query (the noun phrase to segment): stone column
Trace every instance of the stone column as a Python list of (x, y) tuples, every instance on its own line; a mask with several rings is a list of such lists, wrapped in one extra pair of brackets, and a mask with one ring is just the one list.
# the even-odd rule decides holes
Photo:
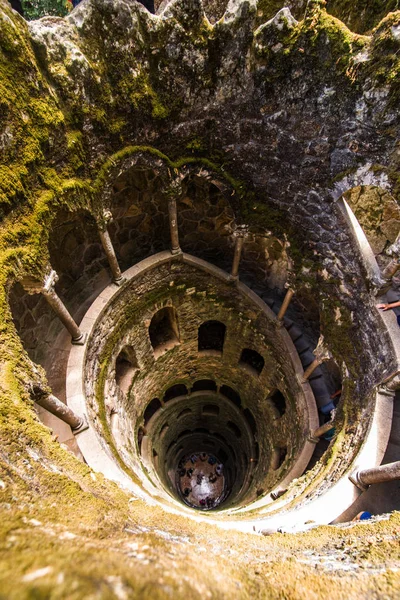
[(325, 345), (323, 336), (321, 335), (317, 345), (314, 351), (315, 358), (313, 362), (308, 366), (306, 370), (303, 374), (302, 383), (306, 382), (317, 367), (324, 362), (331, 358), (331, 354)]
[(109, 263), (112, 275), (113, 282), (117, 285), (121, 285), (124, 279), (123, 279), (115, 252), (108, 230), (108, 223), (112, 221), (112, 214), (110, 210), (106, 209), (96, 220), (97, 225), (101, 242)]
[(314, 361), (309, 365), (303, 375), (302, 382), (305, 383), (309, 378), (317, 367), (321, 364), (326, 360), (329, 358), (325, 357), (316, 357)]
[(75, 413), (65, 404), (52, 394), (46, 395), (39, 394), (35, 398), (36, 403), (66, 423), (70, 426), (74, 434), (78, 433), (88, 428), (88, 424), (85, 417), (80, 417)]
[(179, 236), (177, 218), (177, 206), (175, 197), (170, 197), (168, 200), (168, 210), (170, 230), (171, 240), (171, 250), (172, 254), (177, 254), (181, 253), (181, 249), (179, 243)]
[(239, 267), (244, 240), (244, 232), (239, 232), (236, 237), (235, 243), (234, 254), (230, 278), (233, 280), (237, 280), (238, 278)]
[(55, 284), (58, 279), (57, 273), (51, 269), (42, 282), (26, 279), (22, 281), (23, 286), (29, 294), (41, 293), (49, 304), (65, 327), (71, 335), (73, 344), (84, 344), (86, 340), (86, 334), (82, 333), (62, 301), (58, 296), (55, 290)]
[(349, 478), (355, 485), (364, 491), (372, 484), (381, 483), (400, 479), (400, 461), (390, 463), (376, 467), (356, 472), (352, 474)]
[(283, 324), (283, 319), (291, 301), (294, 294), (294, 290), (290, 288), (288, 288), (284, 299), (281, 307), (277, 315), (277, 319), (279, 323)]
[(308, 438), (308, 441), (315, 443), (318, 443), (321, 436), (328, 432), (328, 431), (334, 427), (334, 416), (335, 410), (331, 411), (331, 420), (328, 422), (322, 425), (312, 432)]
[(379, 391), (387, 395), (394, 395), (397, 390), (400, 389), (400, 371), (398, 370), (393, 373), (383, 380), (383, 381), (379, 388)]
[(382, 272), (382, 275), (385, 280), (390, 281), (400, 268), (400, 259), (396, 257), (392, 259), (384, 269)]

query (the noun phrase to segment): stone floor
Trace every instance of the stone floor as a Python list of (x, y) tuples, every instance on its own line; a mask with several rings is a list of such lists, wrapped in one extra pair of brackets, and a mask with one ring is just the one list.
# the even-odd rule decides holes
[[(215, 508), (223, 499), (225, 495), (225, 478), (223, 474), (223, 465), (211, 454), (199, 452), (186, 457), (181, 462), (181, 467), (177, 470), (176, 479), (179, 490), (184, 502), (190, 506), (204, 510)], [(220, 469), (222, 474), (217, 474)]]

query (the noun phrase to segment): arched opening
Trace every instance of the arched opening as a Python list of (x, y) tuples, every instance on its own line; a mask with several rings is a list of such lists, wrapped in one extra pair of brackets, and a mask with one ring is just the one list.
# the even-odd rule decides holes
[(255, 442), (254, 447), (254, 460), (257, 462), (259, 459), (260, 454), (259, 450), (259, 446), (258, 442)]
[(243, 411), (243, 413), (249, 425), (253, 435), (255, 436), (257, 433), (257, 428), (255, 419), (251, 411), (247, 408)]
[(219, 460), (223, 463), (227, 462), (229, 457), (228, 456), (226, 452), (221, 448), (220, 448), (218, 452), (218, 456)]
[(280, 417), (284, 415), (286, 411), (286, 401), (282, 393), (278, 390), (277, 390), (267, 399), (269, 399), (275, 408), (279, 413)]
[(222, 354), (226, 330), (226, 326), (220, 321), (211, 320), (203, 323), (198, 330), (198, 352), (216, 352)]
[(241, 399), (239, 394), (234, 390), (230, 387), (226, 385), (222, 385), (220, 388), (220, 393), (230, 400), (234, 404), (239, 408), (241, 407)]
[(276, 470), (280, 468), (283, 464), (286, 458), (287, 452), (287, 447), (275, 447), (273, 451), (272, 459), (271, 462), (271, 466), (273, 470)]
[(163, 398), (164, 402), (167, 402), (175, 398), (180, 396), (187, 395), (188, 393), (187, 387), (183, 384), (175, 384), (166, 390), (166, 391)]
[(219, 414), (219, 407), (216, 405), (212, 404), (208, 404), (203, 406), (202, 413), (203, 415), (218, 416)]
[(215, 382), (213, 380), (203, 379), (204, 380), (199, 380), (194, 383), (192, 388), (192, 392), (203, 391), (215, 391), (217, 390), (217, 386)]
[(158, 398), (153, 398), (146, 408), (144, 412), (144, 425), (146, 426), (155, 413), (160, 409), (162, 405)]
[(159, 356), (179, 343), (179, 331), (176, 310), (172, 307), (164, 307), (154, 314), (149, 327), (149, 333), (151, 344), (153, 348), (155, 357)]
[(192, 411), (192, 410), (188, 408), (184, 408), (177, 416), (177, 418), (178, 420), (183, 417), (191, 413)]
[(169, 424), (167, 423), (165, 423), (162, 427), (159, 434), (159, 439), (162, 440), (165, 436), (169, 428)]
[(117, 384), (124, 393), (127, 393), (132, 383), (134, 375), (138, 367), (134, 349), (130, 346), (124, 346), (116, 358), (115, 369), (115, 378)]
[(230, 429), (238, 439), (239, 438), (241, 437), (241, 432), (239, 428), (236, 424), (231, 421), (228, 421), (227, 424), (228, 429)]
[(139, 427), (137, 436), (139, 452), (141, 452), (142, 442), (145, 435), (145, 430), (141, 427)]
[(251, 349), (246, 348), (241, 352), (241, 357), (239, 362), (240, 366), (244, 368), (253, 374), (260, 375), (264, 366), (264, 360), (262, 356), (256, 351)]

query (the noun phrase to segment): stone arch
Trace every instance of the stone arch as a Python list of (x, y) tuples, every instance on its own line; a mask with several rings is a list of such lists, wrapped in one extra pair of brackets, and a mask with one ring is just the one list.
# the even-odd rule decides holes
[(157, 398), (153, 398), (149, 404), (147, 406), (143, 414), (144, 426), (146, 427), (150, 420), (155, 414), (160, 408), (161, 410), (162, 405), (159, 399)]
[(254, 350), (249, 348), (242, 349), (242, 351), (239, 363), (240, 366), (247, 369), (251, 373), (256, 375), (260, 375), (264, 367), (265, 362), (263, 357), (258, 352)]
[(138, 369), (136, 354), (132, 346), (124, 346), (120, 351), (115, 362), (115, 378), (117, 384), (124, 393), (127, 393), (132, 383), (134, 376)]
[(225, 324), (216, 320), (210, 320), (201, 324), (198, 330), (198, 348), (199, 352), (206, 352), (213, 351), (222, 354), (224, 345), (226, 330)]
[(152, 317), (149, 327), (149, 333), (150, 341), (156, 358), (179, 343), (179, 330), (177, 313), (174, 307), (170, 306), (166, 306), (158, 310)]

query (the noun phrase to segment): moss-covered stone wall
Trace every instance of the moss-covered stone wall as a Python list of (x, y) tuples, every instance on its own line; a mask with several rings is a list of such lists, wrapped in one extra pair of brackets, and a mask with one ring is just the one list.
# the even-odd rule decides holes
[[(174, 170), (189, 165), (208, 168), (230, 184), (235, 210), (245, 224), (270, 230), (279, 239), (286, 239), (285, 250), (292, 264), (288, 279), (314, 297), (320, 313), (321, 330), (338, 363), (345, 362), (359, 398), (394, 367), (392, 348), (374, 311), (368, 281), (353, 239), (335, 204), (335, 191), (349, 179), (390, 190), (398, 202), (399, 11), (389, 14), (368, 36), (354, 33), (324, 10), (320, 2), (310, 1), (304, 20), (297, 22), (285, 11), (264, 27), (262, 23), (272, 16), (261, 2), (232, 3), (224, 20), (211, 27), (198, 0), (172, 2), (162, 18), (152, 17), (136, 2), (86, 0), (66, 19), (50, 18), (28, 24), (0, 0), (0, 211), (0, 356), (1, 516), (1, 593), (8, 598), (151, 597), (323, 598), (394, 597), (398, 596), (398, 516), (376, 525), (357, 525), (357, 530), (323, 528), (300, 535), (278, 534), (268, 539), (220, 530), (180, 518), (128, 495), (65, 452), (33, 414), (29, 382), (45, 379), (45, 374), (27, 357), (13, 323), (7, 296), (13, 284), (27, 275), (40, 277), (49, 259), (48, 243), (52, 224), (60, 208), (98, 212), (119, 172), (149, 157)], [(349, 419), (356, 419), (360, 407), (348, 407)], [(370, 30), (368, 22), (359, 31)]]

